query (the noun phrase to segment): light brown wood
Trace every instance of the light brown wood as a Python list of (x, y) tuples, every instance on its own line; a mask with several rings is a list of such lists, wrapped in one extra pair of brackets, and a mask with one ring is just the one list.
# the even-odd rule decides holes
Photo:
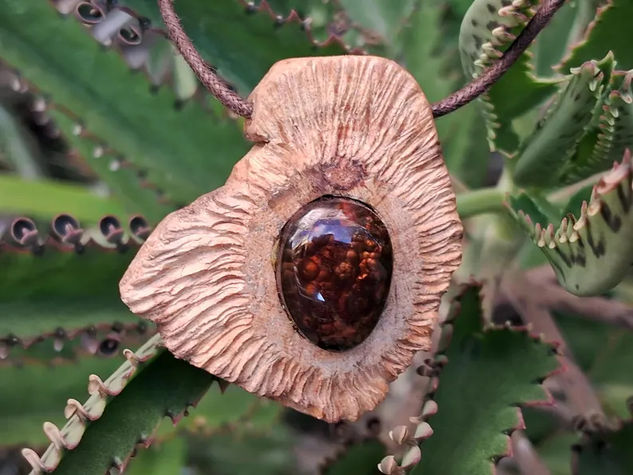
[[(414, 79), (396, 63), (386, 59), (367, 56), (289, 59), (275, 64), (249, 97), (255, 106), (252, 119), (246, 122), (246, 136), (257, 143), (236, 165), (225, 185), (164, 219), (138, 253), (121, 282), (121, 296), (133, 312), (155, 321), (168, 349), (178, 357), (261, 396), (265, 396), (327, 421), (354, 420), (384, 399), (389, 383), (410, 364), (416, 351), (430, 349), (432, 325), (437, 316), (440, 299), (461, 259), (462, 227), (455, 209), (455, 198), (441, 154), (430, 106)], [(332, 352), (321, 349), (297, 333), (280, 302), (276, 287), (274, 258), (279, 234), (286, 221), (302, 206), (326, 194), (351, 197), (371, 205), (389, 229), (394, 253), (394, 269), (387, 305), (375, 329), (364, 342), (346, 352)]]

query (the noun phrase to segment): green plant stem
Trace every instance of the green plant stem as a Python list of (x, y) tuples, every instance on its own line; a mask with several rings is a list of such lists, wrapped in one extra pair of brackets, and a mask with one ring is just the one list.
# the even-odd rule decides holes
[(497, 188), (483, 188), (481, 189), (461, 193), (457, 195), (457, 209), (460, 216), (463, 219), (485, 213), (498, 213), (504, 210), (503, 202), (505, 198), (505, 193)]

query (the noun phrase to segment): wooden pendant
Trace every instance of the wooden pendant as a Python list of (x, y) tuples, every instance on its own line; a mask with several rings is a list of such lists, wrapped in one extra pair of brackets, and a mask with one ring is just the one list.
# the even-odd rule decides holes
[[(245, 134), (255, 145), (235, 166), (225, 185), (164, 218), (140, 250), (120, 283), (122, 298), (132, 311), (155, 322), (168, 349), (176, 356), (250, 391), (327, 421), (354, 420), (384, 399), (390, 382), (409, 366), (416, 351), (430, 350), (431, 334), (442, 296), (461, 260), (462, 227), (456, 212), (455, 198), (441, 153), (429, 103), (411, 75), (389, 59), (367, 56), (286, 59), (274, 65), (251, 94), (253, 117), (246, 122)], [(311, 203), (333, 198), (357, 202), (374, 214), (371, 218), (347, 205), (329, 207), (299, 224), (304, 232), (292, 236), (297, 240), (289, 249), (286, 230), (305, 217), (299, 212)], [(301, 296), (294, 308), (287, 300)]]

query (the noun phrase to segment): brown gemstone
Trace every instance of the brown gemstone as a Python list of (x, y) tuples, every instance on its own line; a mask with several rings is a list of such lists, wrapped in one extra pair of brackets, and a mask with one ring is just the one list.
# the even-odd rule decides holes
[(277, 284), (283, 304), (299, 330), (305, 337), (323, 349), (338, 351), (350, 349), (365, 340), (376, 325), (384, 307), (390, 286), (393, 259), (390, 239), (385, 225), (373, 210), (363, 203), (348, 198), (332, 197), (323, 197), (303, 207), (287, 222), (282, 231), (277, 266)]

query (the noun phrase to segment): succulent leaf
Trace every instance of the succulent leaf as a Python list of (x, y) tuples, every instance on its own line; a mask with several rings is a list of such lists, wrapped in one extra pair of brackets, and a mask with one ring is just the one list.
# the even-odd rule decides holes
[[(80, 222), (70, 215), (60, 214), (50, 222), (50, 232), (39, 232), (37, 223), (27, 218), (17, 218), (10, 223), (0, 242), (0, 267), (4, 270), (0, 275), (0, 346), (5, 357), (10, 350), (30, 346), (45, 339), (54, 339), (60, 352), (67, 340), (73, 340), (81, 336), (87, 338), (84, 345), (69, 344), (78, 348), (83, 345), (91, 354), (98, 351), (98, 341), (93, 333), (119, 329), (115, 337), (120, 338), (126, 329), (131, 330), (137, 327), (139, 319), (130, 313), (120, 301), (118, 293), (118, 280), (133, 257), (132, 247), (136, 247), (149, 232), (148, 224), (139, 216), (132, 219), (130, 232), (125, 233), (118, 220), (112, 215), (105, 216), (100, 223), (86, 229), (82, 228)], [(144, 322), (139, 329), (148, 327)]]
[[(476, 77), (486, 68), (499, 59), (515, 38), (518, 33), (528, 22), (534, 13), (539, 0), (521, 0), (510, 3), (502, 0), (474, 0), (463, 19), (459, 37), (460, 53), (463, 67), (467, 77)], [(524, 53), (514, 66), (482, 98), (484, 102), (483, 112), (488, 129), (488, 139), (491, 150), (498, 150), (512, 155), (519, 145), (519, 139), (511, 124), (512, 119), (520, 115), (541, 102), (555, 90), (557, 80), (537, 78), (533, 72), (530, 53)]]
[[(382, 0), (372, 0), (360, 2), (356, 0), (338, 0), (352, 22), (364, 30), (368, 30), (377, 40), (384, 44), (392, 46), (399, 32), (404, 26), (406, 21), (412, 14), (418, 0), (403, 0), (396, 2), (386, 2)], [(426, 1), (423, 3), (432, 3)]]
[(145, 450), (140, 451), (133, 459), (129, 467), (126, 471), (126, 475), (173, 475), (181, 472), (187, 461), (187, 443), (185, 438), (177, 437), (159, 444), (154, 444)]
[(613, 55), (609, 54), (600, 61), (592, 60), (573, 70), (571, 77), (543, 118), (537, 125), (534, 131), (522, 144), (513, 172), (515, 180), (520, 185), (534, 185), (545, 187), (558, 184), (561, 166), (570, 162), (581, 140), (592, 124), (594, 113), (601, 104), (605, 87), (609, 82), (614, 65)]
[(528, 199), (526, 195), (520, 201), (511, 199), (510, 206), (511, 213), (549, 260), (557, 275), (560, 284), (571, 292), (580, 295), (589, 295), (601, 293), (615, 286), (629, 271), (633, 254), (633, 174), (631, 168), (631, 154), (627, 151), (621, 163), (616, 163), (611, 171), (607, 172), (593, 189), (590, 202), (583, 202), (579, 218), (571, 214), (563, 218), (558, 229), (544, 216), (531, 217), (529, 213), (535, 208), (528, 209), (524, 202)]
[[(567, 312), (554, 312), (556, 323), (564, 337), (575, 360), (588, 377), (594, 387), (606, 414), (624, 419), (629, 416), (629, 399), (633, 394), (633, 378), (631, 378), (630, 369), (633, 364), (633, 331), (624, 331), (618, 327)], [(595, 342), (601, 342), (598, 346)]]
[[(130, 214), (142, 214), (155, 223), (177, 207), (162, 190), (158, 189), (151, 183), (154, 174), (138, 168), (119, 153), (106, 146), (92, 135), (82, 125), (59, 109), (51, 108), (49, 113), (64, 136), (73, 149), (72, 153), (76, 153), (108, 186), (116, 198)], [(104, 213), (93, 213), (93, 217)]]
[(560, 70), (565, 71), (593, 58), (601, 57), (611, 51), (615, 54), (620, 68), (627, 69), (633, 68), (633, 51), (631, 47), (629, 22), (633, 15), (633, 3), (628, 0), (605, 0), (593, 15), (594, 19), (586, 31), (584, 39), (579, 43), (563, 61)]
[(588, 434), (582, 444), (575, 446), (575, 452), (572, 465), (572, 474), (577, 475), (593, 475), (599, 473), (605, 475), (621, 475), (633, 473), (633, 452), (631, 448), (633, 444), (633, 421), (629, 420), (621, 423), (620, 427), (614, 430), (605, 431), (598, 434)]
[(633, 144), (633, 93), (631, 86), (633, 79), (633, 70), (628, 72), (620, 71), (614, 72), (601, 110), (598, 115), (597, 125), (593, 126), (581, 141), (576, 152), (562, 168), (560, 180), (564, 183), (572, 183), (608, 169), (613, 162), (621, 158), (626, 148)]
[(106, 214), (111, 214), (123, 215), (123, 207), (114, 199), (101, 197), (83, 186), (47, 180), (28, 180), (15, 175), (4, 174), (0, 176), (0, 213), (5, 215), (20, 214), (30, 215), (37, 218), (47, 218), (61, 210), (74, 216), (78, 219), (95, 223), (95, 219)]
[(528, 334), (525, 329), (505, 328), (484, 328), (478, 286), (467, 290), (461, 298), (457, 317), (453, 324), (452, 336), (445, 352), (447, 361), (441, 370), (439, 378), (439, 387), (433, 398), (437, 406), (437, 413), (428, 419), (434, 434), (421, 444), (422, 454), (420, 463), (414, 468), (413, 473), (490, 474), (496, 457), (507, 454), (509, 443), (508, 432), (522, 426), (522, 419), (518, 405), (546, 401), (547, 394), (539, 382), (557, 369), (558, 365), (551, 346)]
[(128, 360), (104, 381), (95, 376), (90, 376), (89, 391), (92, 395), (83, 405), (74, 401), (68, 404), (65, 411), (68, 421), (61, 430), (52, 424), (45, 424), (45, 430), (52, 443), (40, 459), (30, 448), (22, 452), (33, 467), (33, 474), (42, 471), (54, 471), (60, 473), (102, 474), (113, 467), (122, 470), (139, 441), (149, 446), (151, 436), (164, 416), (168, 415), (175, 423), (189, 407), (199, 400), (215, 378), (164, 351), (160, 351), (160, 338), (156, 335), (135, 352), (123, 352)]
[[(323, 42), (316, 42), (312, 37), (309, 24), (300, 18), (296, 12), (291, 11), (288, 16), (278, 15), (272, 10), (266, 1), (261, 1), (257, 7), (242, 0), (229, 0), (221, 2), (202, 2), (195, 0), (180, 0), (175, 5), (176, 11), (181, 18), (184, 28), (203, 57), (217, 69), (218, 73), (243, 94), (248, 94), (276, 61), (290, 57), (322, 56), (348, 53), (346, 48), (336, 37), (331, 36)], [(157, 4), (154, 0), (121, 0), (118, 8), (129, 7), (135, 15), (149, 18), (153, 28), (164, 28), (159, 12)]]
[[(462, 78), (460, 71), (452, 69), (451, 61), (454, 61), (454, 51), (445, 52), (437, 49), (445, 43), (445, 26), (442, 22), (444, 13), (442, 3), (436, 0), (426, 0), (418, 3), (398, 36), (399, 44), (402, 50), (400, 54), (402, 61), (421, 86), (429, 101), (437, 101), (447, 96), (455, 89)], [(485, 128), (481, 123), (476, 105), (469, 105), (437, 120), (436, 125), (446, 163), (451, 172), (469, 186), (480, 186), (486, 176), (489, 153), (485, 138)]]
[(376, 440), (372, 439), (353, 444), (346, 449), (336, 460), (326, 463), (322, 471), (323, 475), (343, 475), (352, 474), (363, 475), (380, 474), (376, 466), (378, 460), (382, 459), (385, 453), (385, 448), (381, 443)]
[[(246, 151), (246, 145), (234, 121), (213, 116), (197, 101), (189, 101), (178, 108), (179, 101), (169, 88), (152, 89), (144, 75), (131, 72), (117, 51), (105, 49), (95, 41), (91, 41), (86, 31), (73, 18), (61, 17), (49, 2), (22, 2), (18, 0), (8, 0), (0, 13), (0, 44), (3, 60), (19, 70), (25, 79), (50, 96), (54, 104), (68, 111), (88, 130), (131, 162), (152, 174), (154, 185), (169, 192), (172, 198), (185, 202), (223, 182), (236, 159)], [(187, 140), (182, 140), (180, 134), (165, 132), (182, 130), (186, 126)]]
[(30, 365), (0, 368), (0, 383), (3, 389), (0, 393), (0, 439), (3, 445), (11, 445), (26, 444), (38, 447), (44, 446), (48, 441), (42, 430), (42, 422), (47, 419), (57, 424), (65, 422), (61, 410), (69, 398), (81, 398), (85, 393), (86, 383), (91, 373), (108, 374), (115, 370), (120, 363), (114, 359), (90, 357), (81, 359), (75, 364), (58, 366)]

